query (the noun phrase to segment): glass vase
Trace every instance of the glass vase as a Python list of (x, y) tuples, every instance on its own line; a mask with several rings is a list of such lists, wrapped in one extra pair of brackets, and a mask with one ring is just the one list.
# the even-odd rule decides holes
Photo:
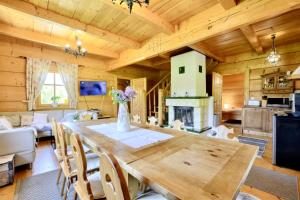
[(117, 131), (121, 132), (125, 132), (130, 130), (130, 119), (128, 111), (128, 107), (127, 103), (120, 103), (119, 106), (118, 116), (117, 123)]

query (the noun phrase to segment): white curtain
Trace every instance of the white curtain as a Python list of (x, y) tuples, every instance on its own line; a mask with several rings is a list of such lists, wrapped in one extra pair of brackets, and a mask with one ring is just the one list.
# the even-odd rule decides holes
[(78, 69), (78, 65), (74, 64), (58, 63), (57, 64), (58, 71), (61, 75), (61, 77), (66, 89), (68, 96), (69, 100), (69, 104), (70, 108), (76, 108), (77, 104), (77, 87)]
[(26, 73), (26, 91), (28, 103), (28, 110), (32, 110), (36, 108), (36, 100), (39, 95), (40, 95), (42, 87), (46, 79), (47, 75), (48, 72), (51, 65), (51, 61), (44, 59), (27, 58)]

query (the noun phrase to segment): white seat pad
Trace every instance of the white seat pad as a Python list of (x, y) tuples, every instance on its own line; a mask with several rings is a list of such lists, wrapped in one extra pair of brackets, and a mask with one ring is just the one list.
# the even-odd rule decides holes
[[(88, 153), (90, 154), (86, 154), (87, 164), (87, 171), (91, 171), (90, 170), (99, 168), (100, 164), (100, 159), (97, 154), (93, 153)], [(77, 168), (76, 163), (74, 159), (70, 159), (70, 161), (71, 169), (74, 170)]]
[(105, 194), (102, 186), (100, 174), (101, 173), (97, 172), (87, 177), (88, 181), (89, 181), (91, 186), (92, 192), (94, 199), (101, 199), (105, 197)]
[(151, 193), (149, 194), (144, 195), (146, 196), (142, 196), (138, 198), (136, 199), (138, 200), (168, 200), (160, 194), (156, 193)]
[(260, 199), (254, 196), (247, 193), (242, 192), (241, 191), (236, 199), (237, 200), (260, 200)]

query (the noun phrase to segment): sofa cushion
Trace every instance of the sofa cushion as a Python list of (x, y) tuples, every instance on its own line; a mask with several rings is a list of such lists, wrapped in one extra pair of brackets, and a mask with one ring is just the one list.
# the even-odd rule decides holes
[(51, 122), (53, 117), (56, 121), (60, 121), (62, 120), (64, 115), (64, 111), (62, 110), (48, 110), (46, 111), (35, 111), (35, 113), (46, 114), (48, 115), (48, 122)]
[(33, 115), (33, 112), (31, 111), (24, 111), (19, 112), (0, 112), (0, 116), (4, 116), (12, 123), (13, 127), (20, 127), (21, 125), (21, 115)]
[(13, 127), (9, 120), (5, 117), (0, 117), (0, 130), (6, 130), (13, 129)]
[(10, 122), (13, 127), (19, 127), (21, 124), (20, 115), (18, 114), (13, 114), (11, 115), (6, 115), (5, 118)]
[(46, 124), (48, 121), (48, 114), (39, 113), (35, 112), (33, 117), (33, 121), (32, 124)]
[(31, 115), (21, 115), (21, 124), (22, 128), (24, 126), (30, 126), (33, 122), (33, 116)]

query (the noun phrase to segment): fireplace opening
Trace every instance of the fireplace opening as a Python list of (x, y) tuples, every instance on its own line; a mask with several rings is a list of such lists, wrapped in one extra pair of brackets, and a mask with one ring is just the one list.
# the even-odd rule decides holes
[(179, 121), (184, 122), (184, 125), (190, 127), (194, 127), (194, 108), (192, 107), (176, 106), (174, 108), (174, 119), (177, 120), (181, 120)]

